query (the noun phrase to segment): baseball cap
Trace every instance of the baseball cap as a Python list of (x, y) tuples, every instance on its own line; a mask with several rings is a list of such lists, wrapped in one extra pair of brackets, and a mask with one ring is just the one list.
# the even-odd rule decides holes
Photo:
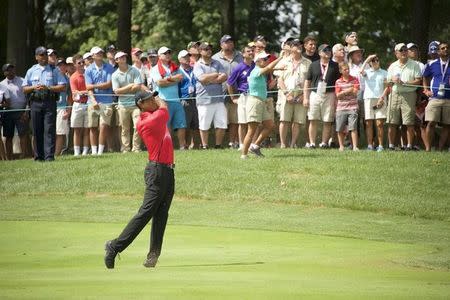
[[(321, 51), (327, 50), (331, 51), (333, 49), (327, 44), (321, 44), (318, 48), (318, 52), (323, 52)], [(358, 50), (360, 50), (359, 47)]]
[(144, 52), (139, 48), (136, 47), (131, 49), (131, 54), (135, 55), (140, 52)]
[(66, 64), (66, 60), (63, 58), (58, 58), (57, 61), (57, 65), (64, 64)]
[(87, 51), (84, 55), (83, 53), (83, 59), (86, 59), (92, 57), (92, 53), (88, 52)]
[(229, 35), (223, 35), (220, 40), (220, 43), (223, 43), (229, 41), (234, 39)]
[(397, 44), (396, 44), (394, 49), (395, 51), (399, 51), (403, 48), (406, 48), (406, 45), (403, 43), (399, 43)]
[(148, 52), (148, 56), (151, 57), (159, 55), (157, 54), (157, 50), (153, 48), (149, 48), (147, 52)]
[(138, 103), (142, 101), (158, 95), (158, 92), (156, 91), (139, 91), (135, 96), (135, 105), (138, 106)]
[(409, 49), (414, 48), (414, 47), (417, 48), (419, 47), (414, 43), (409, 43), (405, 46)]
[(124, 52), (120, 51), (116, 53), (114, 57), (115, 59), (119, 59), (118, 58), (128, 55)]
[(168, 51), (170, 51), (172, 50), (165, 46), (161, 47), (160, 47), (157, 53), (158, 53), (158, 55), (164, 54)]
[(263, 51), (259, 53), (255, 56), (254, 60), (255, 62), (259, 60), (259, 59), (263, 59), (269, 57), (270, 55), (270, 54)]
[(438, 50), (438, 45), (439, 47), (440, 43), (439, 41), (434, 41), (430, 42), (428, 49), (428, 54), (436, 54)]
[(192, 41), (188, 43), (187, 48), (188, 49), (194, 47), (199, 47), (201, 43), (200, 41)]
[(148, 53), (147, 52), (143, 52), (139, 55), (139, 59), (148, 58)]
[(66, 60), (66, 64), (73, 64), (74, 62), (73, 61), (73, 57), (67, 57)]
[(35, 55), (38, 55), (47, 54), (47, 49), (45, 47), (41, 46), (35, 49)]
[(212, 45), (208, 42), (203, 42), (199, 45), (199, 49), (203, 49), (212, 48)]
[(250, 47), (255, 47), (255, 42), (252, 41), (248, 43), (247, 46)]
[(116, 50), (116, 47), (112, 44), (110, 45), (106, 48), (107, 53), (108, 52), (111, 52)]
[(50, 48), (51, 49), (47, 49), (47, 53), (48, 55), (55, 54), (56, 55), (57, 54), (55, 50)]
[(7, 63), (2, 66), (2, 71), (4, 72), (8, 70), (10, 68), (14, 68), (15, 66), (11, 64)]
[(104, 52), (103, 49), (97, 46), (94, 47), (90, 50), (91, 54), (97, 54), (101, 52)]
[(179, 59), (188, 55), (190, 55), (188, 51), (186, 50), (182, 50), (178, 53), (178, 57), (177, 55), (178, 59)]

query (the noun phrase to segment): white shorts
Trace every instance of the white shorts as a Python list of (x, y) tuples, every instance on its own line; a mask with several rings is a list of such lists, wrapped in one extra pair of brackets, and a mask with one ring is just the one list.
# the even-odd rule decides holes
[(65, 135), (69, 134), (69, 129), (70, 131), (69, 124), (69, 118), (63, 119), (64, 113), (65, 115), (66, 109), (64, 108), (60, 108), (62, 109), (57, 109), (56, 126), (56, 135)]
[(387, 107), (386, 102), (384, 102), (382, 107), (375, 109), (373, 108), (377, 103), (379, 99), (377, 98), (371, 98), (369, 99), (365, 99), (364, 102), (364, 110), (365, 120), (371, 120), (386, 119), (387, 115)]
[(74, 102), (72, 107), (71, 122), (71, 127), (74, 128), (88, 128), (88, 109), (87, 111), (88, 106), (87, 104), (77, 103), (79, 102)]
[(209, 130), (213, 121), (214, 128), (227, 129), (227, 110), (225, 104), (222, 102), (218, 103), (215, 103), (203, 105), (197, 105), (198, 114), (199, 122), (199, 130)]

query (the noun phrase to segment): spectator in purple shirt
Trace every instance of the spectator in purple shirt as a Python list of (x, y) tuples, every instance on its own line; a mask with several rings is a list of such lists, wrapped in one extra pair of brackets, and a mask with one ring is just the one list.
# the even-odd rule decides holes
[(237, 109), (239, 129), (238, 128), (239, 144), (239, 149), (241, 149), (243, 145), (243, 141), (245, 137), (247, 129), (247, 120), (245, 111), (245, 107), (248, 90), (248, 83), (247, 79), (251, 72), (255, 66), (254, 60), (254, 51), (253, 47), (247, 46), (243, 49), (242, 53), (244, 60), (235, 67), (231, 73), (227, 83), (228, 92), (231, 97), (232, 101), (238, 105)]

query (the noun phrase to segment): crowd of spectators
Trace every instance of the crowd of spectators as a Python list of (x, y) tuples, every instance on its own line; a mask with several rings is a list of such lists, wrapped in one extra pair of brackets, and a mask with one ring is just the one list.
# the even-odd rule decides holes
[[(450, 74), (447, 42), (432, 41), (428, 46), (428, 62), (420, 63), (418, 46), (413, 43), (397, 43), (393, 49), (392, 61), (382, 63), (378, 54), (366, 53), (359, 43), (356, 31), (344, 34), (342, 43), (317, 45), (316, 37), (308, 36), (303, 39), (288, 38), (282, 42), (279, 55), (266, 51), (268, 40), (263, 36), (257, 36), (240, 50), (236, 49), (233, 37), (225, 34), (218, 42), (220, 49), (213, 55), (214, 44), (204, 41), (190, 42), (186, 48), (176, 53), (167, 45), (145, 51), (136, 47), (128, 54), (111, 45), (104, 49), (95, 45), (89, 52), (61, 58), (56, 50), (38, 46), (35, 51), (36, 64), (29, 69), (24, 78), (16, 74), (14, 65), (6, 62), (1, 69), (5, 78), (0, 84), (0, 124), (4, 139), (0, 139), (0, 159), (13, 159), (13, 136), (18, 135), (22, 157), (31, 157), (39, 161), (52, 161), (57, 154), (72, 153), (76, 156), (101, 155), (106, 151), (138, 152), (144, 149), (135, 127), (140, 112), (134, 101), (134, 95), (140, 91), (156, 90), (168, 106), (170, 115), (168, 123), (180, 150), (222, 148), (240, 149), (242, 159), (246, 159), (249, 152), (263, 157), (260, 147), (277, 145), (281, 148), (337, 148), (341, 151), (348, 149), (357, 151), (363, 146), (370, 151), (399, 150), (449, 150), (450, 107)], [(316, 137), (321, 128), (321, 138)]]

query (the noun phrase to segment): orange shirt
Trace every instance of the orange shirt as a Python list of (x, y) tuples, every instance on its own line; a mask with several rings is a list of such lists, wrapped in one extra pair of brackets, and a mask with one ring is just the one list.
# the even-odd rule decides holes
[(70, 80), (70, 85), (73, 96), (74, 102), (86, 103), (88, 99), (87, 95), (81, 96), (77, 101), (77, 97), (75, 95), (75, 91), (86, 91), (86, 87), (84, 75), (77, 71), (71, 75)]

